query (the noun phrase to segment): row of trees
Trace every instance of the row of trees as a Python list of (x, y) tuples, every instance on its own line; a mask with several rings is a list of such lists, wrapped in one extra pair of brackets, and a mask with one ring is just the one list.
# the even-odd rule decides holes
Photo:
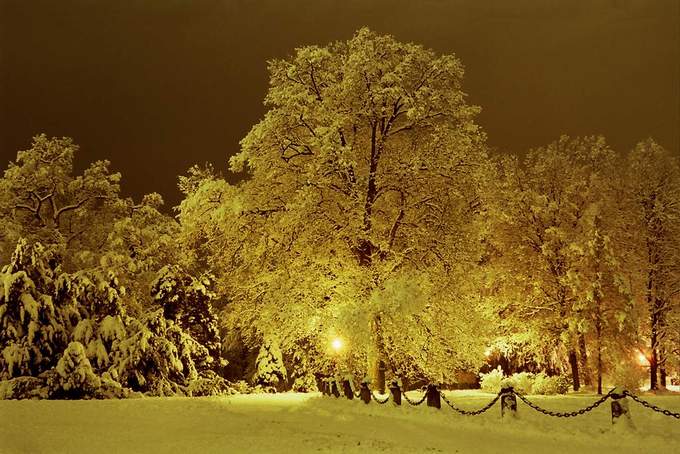
[(488, 261), (491, 272), (488, 288), (493, 310), (500, 315), (501, 324), (543, 364), (568, 362), (575, 389), (579, 387), (581, 377), (587, 386), (595, 379), (601, 392), (603, 373), (615, 371), (636, 358), (636, 352), (645, 355), (652, 389), (666, 385), (667, 369), (677, 370), (679, 332), (677, 322), (678, 310), (680, 231), (680, 171), (677, 158), (651, 140), (643, 141), (624, 157), (613, 151), (602, 137), (562, 138), (552, 144), (529, 152), (523, 162), (505, 157), (498, 160), (496, 182), (489, 193), (488, 213), (489, 243)]
[[(0, 181), (0, 258), (7, 264), (19, 238), (44, 244), (67, 272), (114, 273), (127, 292), (119, 298), (131, 323), (153, 312), (205, 348), (214, 365), (227, 358), (232, 363), (220, 372), (233, 379), (250, 378), (263, 385), (294, 381), (298, 389), (312, 389), (311, 373), (330, 373), (340, 366), (360, 375), (367, 371), (381, 389), (388, 374), (415, 380), (458, 381), (465, 370), (477, 372), (490, 348), (533, 368), (570, 374), (574, 385), (619, 381), (634, 371), (637, 351), (648, 356), (652, 389), (665, 384), (667, 373), (678, 368), (678, 284), (680, 173), (677, 158), (649, 139), (624, 156), (611, 149), (602, 137), (562, 138), (521, 158), (488, 150), (485, 134), (474, 121), (479, 108), (469, 105), (462, 89), (463, 67), (457, 58), (362, 29), (350, 41), (297, 49), (290, 59), (270, 61), (271, 86), (265, 100), (269, 111), (241, 142), (241, 151), (230, 159), (230, 171), (248, 173), (243, 182), (232, 184), (210, 165), (193, 167), (178, 182), (184, 197), (173, 218), (162, 213), (160, 195), (146, 195), (139, 204), (119, 196), (120, 175), (109, 172), (109, 162), (95, 162), (80, 175), (73, 175), (73, 156), (77, 149), (71, 140), (36, 136), (31, 149), (19, 153)], [(63, 340), (45, 367), (54, 367), (68, 344)], [(336, 337), (345, 343), (342, 353), (329, 348)], [(215, 329), (213, 311), (220, 316), (220, 333)], [(0, 369), (7, 378), (7, 360)]]

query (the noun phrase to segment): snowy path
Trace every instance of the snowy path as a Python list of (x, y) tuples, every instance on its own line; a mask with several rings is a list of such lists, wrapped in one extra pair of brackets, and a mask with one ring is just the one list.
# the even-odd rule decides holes
[[(632, 433), (613, 433), (610, 427), (608, 403), (577, 419), (550, 418), (539, 414), (519, 403), (520, 419), (512, 423), (500, 422), (498, 405), (482, 416), (470, 418), (457, 415), (446, 406), (439, 412), (424, 406), (396, 408), (352, 401), (299, 394), (234, 396), (226, 398), (151, 398), (114, 401), (0, 401), (0, 454), (27, 453), (235, 453), (374, 452), (519, 453), (523, 452), (574, 453), (645, 453), (680, 452), (680, 421), (654, 413), (630, 402), (637, 430)], [(595, 396), (533, 397), (539, 405), (561, 411), (577, 409), (595, 400)], [(477, 408), (489, 400), (489, 395), (453, 393), (449, 397), (465, 408)], [(652, 402), (675, 411), (680, 411), (680, 396), (650, 397)]]

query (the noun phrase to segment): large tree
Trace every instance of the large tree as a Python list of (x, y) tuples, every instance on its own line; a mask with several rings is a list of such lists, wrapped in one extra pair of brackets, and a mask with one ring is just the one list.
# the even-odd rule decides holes
[(33, 138), (30, 150), (18, 151), (16, 160), (10, 163), (0, 181), (0, 208), (5, 224), (3, 246), (5, 256), (12, 250), (19, 237), (41, 242), (47, 246), (54, 247), (65, 256), (65, 265), (71, 269), (94, 264), (107, 238), (109, 227), (120, 216), (125, 204), (119, 197), (121, 174), (109, 172), (109, 161), (97, 161), (91, 164), (78, 176), (74, 171), (74, 156), (79, 147), (69, 138), (50, 138), (43, 134)]
[[(226, 285), (234, 300), (239, 322), (263, 330), (277, 329), (284, 350), (288, 341), (306, 335), (326, 336), (333, 332), (351, 339), (355, 350), (367, 350), (373, 378), (383, 388), (385, 367), (403, 372), (414, 367), (420, 375), (438, 379), (481, 352), (481, 338), (469, 332), (479, 322), (474, 309), (479, 296), (471, 285), (470, 271), (479, 258), (479, 182), (485, 171), (484, 135), (473, 120), (479, 109), (468, 104), (461, 88), (464, 67), (453, 55), (439, 55), (418, 45), (398, 41), (362, 28), (350, 41), (297, 49), (291, 58), (269, 62), (270, 88), (265, 101), (270, 110), (241, 142), (242, 151), (230, 159), (232, 172), (248, 172), (249, 178), (237, 188), (228, 185), (218, 177), (194, 170), (191, 177), (183, 180), (189, 194), (179, 209), (187, 241), (216, 258), (211, 265), (233, 273)], [(278, 320), (267, 326), (262, 320)]]

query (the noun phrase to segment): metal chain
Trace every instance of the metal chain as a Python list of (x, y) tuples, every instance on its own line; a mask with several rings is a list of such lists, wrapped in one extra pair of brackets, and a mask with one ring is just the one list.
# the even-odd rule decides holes
[(375, 395), (373, 391), (371, 391), (371, 396), (373, 400), (380, 404), (386, 404), (389, 400), (390, 396), (388, 395), (383, 399), (380, 398)]
[(497, 402), (501, 395), (501, 393), (497, 394), (492, 401), (491, 401), (486, 405), (478, 410), (471, 411), (469, 410), (464, 410), (455, 406), (452, 402), (450, 402), (443, 392), (439, 391), (440, 396), (445, 403), (455, 411), (461, 414), (469, 416), (475, 416), (483, 413), (489, 409)]
[(531, 402), (524, 396), (513, 391), (516, 396), (526, 404), (533, 409), (541, 413), (545, 414), (549, 416), (560, 417), (572, 417), (579, 416), (591, 411), (600, 405), (604, 402), (611, 397), (611, 392), (605, 395), (596, 401), (592, 404), (582, 409), (576, 411), (570, 412), (555, 412), (548, 410), (546, 410)]
[(427, 393), (425, 392), (420, 400), (416, 401), (412, 401), (407, 395), (405, 391), (402, 395), (407, 402), (411, 405), (413, 406), (417, 406), (423, 403), (425, 400), (427, 396)]
[(630, 397), (635, 401), (639, 403), (645, 407), (651, 409), (656, 412), (664, 414), (664, 415), (673, 417), (680, 420), (680, 413), (674, 413), (669, 410), (663, 409), (644, 400), (626, 390), (624, 390), (622, 395)]

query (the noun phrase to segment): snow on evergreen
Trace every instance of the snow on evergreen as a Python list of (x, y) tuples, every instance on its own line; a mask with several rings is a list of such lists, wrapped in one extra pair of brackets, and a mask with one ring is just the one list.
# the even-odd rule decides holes
[(125, 397), (134, 391), (154, 395), (205, 395), (229, 391), (229, 385), (215, 372), (223, 362), (218, 358), (221, 344), (211, 303), (214, 296), (209, 290), (209, 281), (196, 279), (176, 268), (165, 268), (154, 283), (154, 300), (157, 305), (136, 318), (126, 312), (122, 299), (125, 293), (113, 273), (94, 270), (85, 270), (70, 274), (62, 273), (55, 256), (40, 245), (20, 240), (10, 264), (4, 267), (0, 276), (2, 291), (0, 295), (0, 362), (1, 398), (41, 397), (64, 398), (104, 397)]
[(253, 383), (266, 387), (271, 387), (279, 391), (285, 383), (287, 376), (286, 368), (283, 363), (282, 355), (277, 340), (272, 336), (266, 336), (260, 348), (256, 361), (256, 372), (253, 378)]
[(71, 342), (63, 353), (57, 364), (55, 370), (57, 374), (52, 387), (52, 394), (56, 397), (61, 397), (80, 398), (84, 396), (92, 395), (101, 385), (99, 377), (95, 374), (82, 344), (78, 342)]
[(297, 350), (293, 354), (292, 360), (293, 360), (291, 376), (293, 382), (291, 387), (292, 391), (299, 392), (311, 392), (318, 391), (316, 379), (311, 370), (308, 363), (307, 356), (303, 353)]
[(202, 358), (202, 362), (196, 366), (200, 369), (217, 371), (227, 363), (221, 357), (221, 340), (218, 325), (218, 320), (212, 304), (216, 296), (212, 289), (212, 280), (210, 276), (206, 275), (196, 278), (183, 271), (177, 266), (165, 266), (158, 272), (156, 280), (152, 284), (151, 291), (155, 301), (163, 308), (165, 318), (175, 321), (188, 330), (192, 337), (208, 350), (208, 355)]

